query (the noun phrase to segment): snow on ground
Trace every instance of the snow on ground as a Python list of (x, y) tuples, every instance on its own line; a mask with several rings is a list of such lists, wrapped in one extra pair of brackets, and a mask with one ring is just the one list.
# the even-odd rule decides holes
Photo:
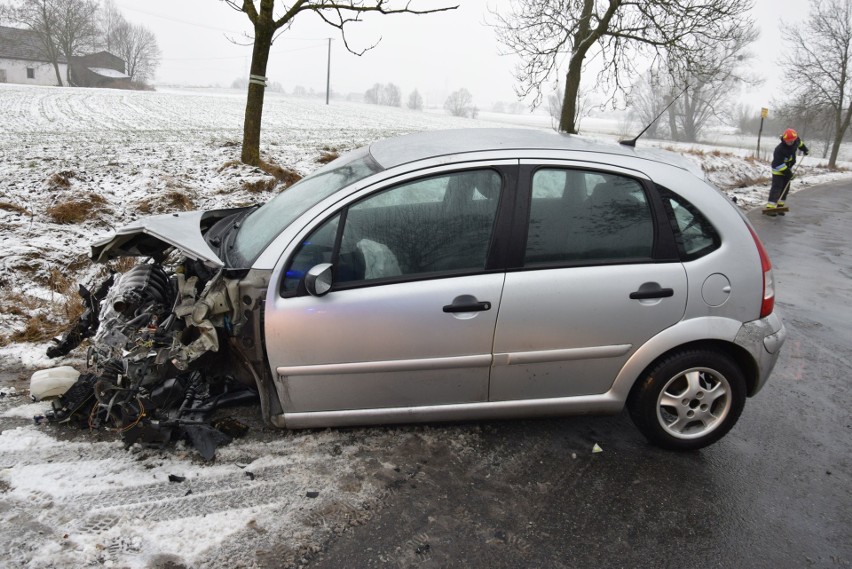
[[(0, 549), (9, 565), (35, 567), (104, 565), (114, 567), (251, 565), (267, 554), (269, 567), (297, 564), (322, 538), (369, 514), (399, 476), (399, 468), (382, 460), (388, 449), (414, 448), (427, 457), (438, 440), (462, 453), (476, 446), (476, 429), (423, 427), (268, 434), (220, 448), (215, 464), (201, 464), (188, 449), (164, 453), (124, 447), (108, 433), (62, 434), (62, 429), (34, 425), (29, 417), (45, 412), (46, 403), (30, 403), (21, 387), (0, 389)], [(17, 372), (82, 362), (79, 351), (61, 362), (44, 357), (45, 341), (26, 342), (17, 337), (31, 325), (63, 324), (69, 297), (75, 297), (77, 280), (91, 287), (99, 270), (87, 260), (90, 243), (144, 213), (237, 206), (268, 200), (275, 192), (270, 174), (238, 163), (245, 95), (235, 91), (188, 91), (136, 92), (0, 85), (0, 380)], [(338, 102), (331, 105), (269, 93), (266, 99), (262, 145), (263, 158), (304, 175), (319, 167), (318, 159), (327, 151), (342, 152), (381, 138), (422, 130), (459, 127), (522, 126), (549, 128), (549, 119), (484, 113), (478, 120), (457, 119), (442, 114)], [(751, 150), (643, 141), (682, 153), (701, 167), (709, 180), (747, 209), (762, 202), (768, 189), (768, 164), (750, 159)], [(794, 189), (849, 175), (824, 169), (818, 159), (807, 158)], [(56, 208), (72, 201), (90, 209), (81, 222), (57, 222)], [(620, 130), (613, 120), (591, 119), (583, 125), (612, 140)]]
[[(79, 440), (57, 440), (55, 428), (37, 427), (29, 423), (0, 432), (0, 540), (2, 567), (111, 567), (134, 568), (171, 567), (298, 567), (332, 536), (369, 519), (408, 476), (405, 464), (387, 464), (387, 456), (407, 456), (410, 448), (418, 460), (426, 460), (428, 453), (451, 445), (460, 456), (470, 454), (478, 443), (477, 430), (427, 427), (311, 432), (274, 432), (261, 439), (239, 440), (218, 450), (215, 463), (201, 463), (181, 444), (164, 452), (124, 446), (117, 440), (100, 440), (92, 434)], [(0, 401), (0, 416), (7, 417), (9, 402)]]

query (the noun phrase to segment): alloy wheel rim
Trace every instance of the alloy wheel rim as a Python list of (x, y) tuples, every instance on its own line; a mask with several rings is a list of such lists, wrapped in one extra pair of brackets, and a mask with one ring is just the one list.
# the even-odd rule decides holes
[(703, 367), (696, 367), (680, 372), (669, 380), (661, 391), (657, 401), (656, 412), (659, 425), (670, 435), (679, 439), (693, 439), (708, 435), (722, 424), (730, 411), (732, 403), (730, 383), (722, 374), (715, 370)]

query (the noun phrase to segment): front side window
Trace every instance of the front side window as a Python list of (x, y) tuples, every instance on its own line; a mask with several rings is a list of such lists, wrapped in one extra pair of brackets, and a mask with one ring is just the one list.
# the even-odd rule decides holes
[(29, 79), (34, 79), (35, 77), (35, 69), (33, 68), (27, 68), (26, 71), (28, 80)]
[(242, 223), (235, 239), (233, 253), (235, 266), (249, 266), (260, 254), (267, 245), (292, 222), (312, 207), (339, 190), (381, 170), (380, 166), (370, 157), (366, 146), (338, 159), (283, 191), (274, 198), (248, 216)]
[(654, 240), (653, 219), (650, 206), (642, 184), (632, 178), (610, 173), (577, 170), (544, 168), (536, 171), (533, 177), (527, 242), (524, 266), (553, 263), (584, 263), (588, 262), (638, 260), (651, 258)]
[[(398, 279), (434, 273), (466, 272), (484, 269), (502, 187), (502, 177), (494, 170), (476, 170), (430, 177), (403, 184), (372, 195), (351, 205), (343, 212), (322, 225), (304, 240), (288, 267), (283, 293), (294, 293), (297, 289), (299, 276), (317, 262), (329, 261), (335, 265), (335, 284), (360, 283), (382, 279)], [(317, 252), (324, 251), (336, 239), (339, 243), (336, 250), (325, 257), (318, 257)]]
[(283, 291), (295, 291), (302, 279), (310, 268), (318, 264), (332, 262), (335, 242), (338, 229), (340, 216), (336, 215), (311, 234), (311, 236), (300, 244), (299, 250), (285, 273), (283, 284)]

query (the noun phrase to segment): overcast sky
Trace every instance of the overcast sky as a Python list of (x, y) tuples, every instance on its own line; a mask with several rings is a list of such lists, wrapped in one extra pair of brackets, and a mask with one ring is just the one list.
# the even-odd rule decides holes
[[(420, 0), (419, 7), (461, 4), (455, 11), (422, 16), (369, 14), (362, 23), (351, 26), (347, 34), (352, 48), (361, 49), (381, 40), (376, 48), (359, 57), (347, 52), (338, 32), (312, 14), (301, 14), (273, 45), (267, 72), (270, 83), (279, 83), (289, 92), (297, 86), (325, 93), (329, 36), (331, 40), (331, 87), (336, 93), (363, 92), (376, 83), (393, 83), (401, 87), (404, 103), (412, 90), (418, 89), (429, 105), (441, 105), (449, 93), (464, 87), (471, 92), (478, 107), (488, 111), (496, 101), (515, 102), (513, 70), (517, 61), (511, 56), (501, 55), (493, 30), (487, 23), (495, 20), (488, 10), (506, 12), (510, 0)], [(221, 0), (116, 0), (116, 4), (128, 21), (144, 25), (156, 34), (163, 55), (155, 83), (162, 85), (214, 85), (229, 86), (234, 79), (247, 77), (251, 50), (246, 38), (251, 29), (247, 16), (230, 8)], [(756, 106), (768, 106), (772, 98), (780, 99), (784, 72), (777, 67), (782, 47), (782, 20), (789, 25), (805, 21), (808, 10), (807, 0), (756, 0), (754, 15), (761, 29), (761, 37), (752, 50), (757, 56), (755, 68), (767, 81), (764, 86), (748, 95), (745, 100)]]

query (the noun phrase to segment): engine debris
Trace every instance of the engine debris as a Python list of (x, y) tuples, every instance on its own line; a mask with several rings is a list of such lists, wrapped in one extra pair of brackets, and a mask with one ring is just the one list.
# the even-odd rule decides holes
[(51, 411), (34, 419), (38, 423), (69, 423), (92, 429), (104, 429), (118, 433), (127, 444), (161, 447), (180, 439), (186, 440), (207, 460), (214, 458), (217, 447), (245, 434), (248, 427), (235, 420), (210, 422), (215, 411), (228, 406), (251, 404), (259, 401), (257, 391), (236, 376), (228, 354), (220, 354), (221, 337), (233, 333), (236, 313), (231, 297), (235, 287), (228, 282), (221, 269), (214, 271), (199, 262), (183, 258), (172, 264), (152, 262), (141, 263), (121, 275), (112, 274), (92, 294), (82, 285), (79, 292), (88, 307), (83, 315), (46, 353), (51, 358), (67, 354), (87, 338), (91, 338), (86, 360), (86, 370), (66, 392), (53, 402)]

